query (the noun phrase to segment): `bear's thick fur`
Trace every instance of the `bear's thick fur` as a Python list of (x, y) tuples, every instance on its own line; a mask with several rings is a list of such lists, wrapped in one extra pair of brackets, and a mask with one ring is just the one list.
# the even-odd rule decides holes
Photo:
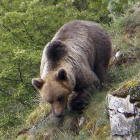
[(50, 43), (47, 44), (43, 52), (40, 69), (40, 74), (41, 78), (36, 78), (32, 80), (32, 84), (38, 89), (43, 99), (51, 104), (55, 116), (60, 118), (64, 115), (64, 111), (67, 104), (68, 98), (70, 94), (74, 91), (78, 94), (78, 99), (80, 96), (84, 97), (84, 90), (88, 88), (93, 85), (97, 88), (101, 86), (104, 81), (106, 77), (109, 62), (111, 55), (111, 45), (110, 38), (106, 31), (99, 25), (92, 22), (86, 21), (80, 21), (76, 20), (68, 23), (63, 26), (56, 34)]

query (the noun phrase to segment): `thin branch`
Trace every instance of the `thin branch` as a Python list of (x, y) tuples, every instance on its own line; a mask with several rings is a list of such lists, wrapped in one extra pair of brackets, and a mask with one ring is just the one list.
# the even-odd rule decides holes
[(34, 21), (42, 35), (46, 37), (44, 33), (43, 33), (41, 29), (35, 20)]
[(1, 92), (0, 94), (5, 94), (10, 95), (9, 93), (4, 91), (5, 90), (0, 89), (0, 93)]
[(1, 92), (5, 92), (1, 89), (0, 90)]
[(3, 24), (1, 25), (8, 31), (12, 33), (12, 35), (19, 39), (23, 44), (24, 42), (24, 41), (20, 39), (8, 28)]
[(22, 75), (20, 67), (20, 63), (18, 66), (19, 74), (19, 76), (21, 80), (19, 81), (23, 82)]
[(3, 78), (6, 80), (18, 82), (22, 80), (15, 80), (8, 78)]
[(25, 30), (27, 34), (33, 42), (33, 38), (32, 37), (28, 32), (26, 28), (26, 26), (24, 22), (23, 21), (22, 19), (21, 21), (23, 24)]

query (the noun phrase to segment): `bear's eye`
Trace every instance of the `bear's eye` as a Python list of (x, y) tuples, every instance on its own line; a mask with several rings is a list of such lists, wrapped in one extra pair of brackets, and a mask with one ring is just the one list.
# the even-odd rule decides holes
[(53, 101), (48, 101), (48, 103), (53, 104)]
[(59, 96), (58, 98), (58, 102), (62, 102), (64, 100), (64, 96)]

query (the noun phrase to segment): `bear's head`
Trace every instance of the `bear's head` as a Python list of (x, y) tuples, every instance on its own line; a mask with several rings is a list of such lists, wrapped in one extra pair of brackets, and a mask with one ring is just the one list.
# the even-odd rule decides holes
[(65, 109), (67, 105), (68, 98), (69, 96), (72, 92), (71, 88), (69, 86), (69, 79), (67, 73), (65, 69), (61, 68), (56, 72), (51, 73), (46, 76), (47, 77), (42, 79), (40, 78), (36, 78), (32, 79), (32, 83), (35, 88), (40, 92), (42, 99), (51, 104), (52, 108), (52, 110), (55, 116), (58, 120), (63, 117)]

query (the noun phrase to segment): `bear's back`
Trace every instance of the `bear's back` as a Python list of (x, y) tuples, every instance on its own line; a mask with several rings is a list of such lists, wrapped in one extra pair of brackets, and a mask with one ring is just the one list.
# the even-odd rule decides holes
[(81, 38), (85, 40), (86, 38), (86, 41), (89, 37), (89, 39), (93, 37), (93, 39), (97, 36), (93, 36), (95, 33), (100, 32), (104, 33), (106, 31), (102, 29), (102, 27), (95, 23), (88, 21), (84, 21), (74, 20), (76, 21), (72, 21), (68, 23), (61, 27), (59, 31), (56, 34), (52, 40), (52, 41), (55, 40), (60, 40), (64, 42), (66, 42), (70, 40), (71, 41), (76, 39), (78, 41), (79, 38), (81, 41)]
[[(66, 52), (64, 47), (61, 51), (61, 53), (59, 51), (55, 51), (55, 48), (54, 46), (50, 46), (50, 43), (46, 46), (43, 52), (42, 61), (41, 60), (40, 74), (46, 75), (48, 72), (58, 68), (62, 66), (61, 65), (57, 65), (59, 60), (60, 64), (62, 60), (63, 66), (67, 63), (73, 67), (74, 72), (77, 76), (79, 80), (86, 77), (82, 77), (87, 74), (85, 74), (86, 69), (90, 69), (94, 71), (96, 65), (100, 64), (106, 67), (108, 67), (107, 66), (109, 62), (111, 51), (111, 46), (110, 39), (106, 31), (99, 25), (95, 23), (88, 21), (76, 21), (78, 20), (67, 23), (63, 26), (56, 34), (52, 40), (51, 43), (59, 41), (65, 44), (66, 48)], [(52, 53), (46, 53), (46, 51), (49, 52), (54, 52)], [(61, 55), (65, 56), (63, 58), (63, 60), (61, 56)], [(57, 47), (61, 47), (61, 45)], [(62, 55), (64, 54), (65, 53), (66, 55)], [(50, 49), (53, 48), (54, 48), (54, 49)], [(52, 50), (54, 51), (49, 51)]]
[[(59, 40), (66, 43), (69, 49), (69, 55), (72, 57), (74, 57), (79, 65), (82, 64), (79, 62), (87, 60), (91, 68), (95, 67), (93, 65), (96, 58), (96, 63), (100, 63), (102, 60), (102, 63), (106, 63), (103, 65), (108, 65), (108, 62), (110, 58), (111, 50), (111, 45), (110, 38), (108, 34), (100, 25), (93, 22), (87, 21), (82, 21), (76, 20), (68, 23), (63, 26), (60, 29), (56, 34), (52, 40), (52, 41)], [(97, 58), (94, 57), (98, 56), (97, 57)]]

